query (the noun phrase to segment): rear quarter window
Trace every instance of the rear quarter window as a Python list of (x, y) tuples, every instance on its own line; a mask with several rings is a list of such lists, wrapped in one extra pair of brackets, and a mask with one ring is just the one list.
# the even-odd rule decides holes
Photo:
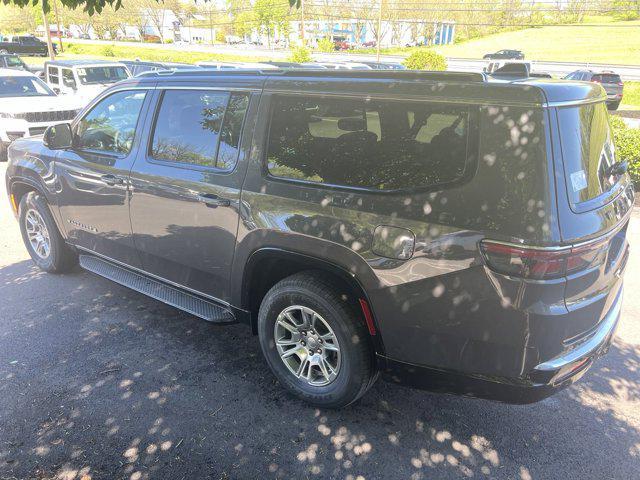
[(267, 166), (270, 176), (338, 186), (378, 190), (397, 190), (433, 187), (451, 183), (462, 178), (467, 171), (470, 124), (474, 116), (468, 106), (421, 102), (312, 96), (274, 96), (267, 152)]
[(572, 204), (580, 204), (605, 195), (610, 192), (626, 174), (622, 175), (615, 175), (611, 173), (611, 166), (617, 162), (606, 106), (604, 102), (592, 104), (559, 108), (558, 115), (561, 138), (562, 155), (565, 173), (568, 195)]

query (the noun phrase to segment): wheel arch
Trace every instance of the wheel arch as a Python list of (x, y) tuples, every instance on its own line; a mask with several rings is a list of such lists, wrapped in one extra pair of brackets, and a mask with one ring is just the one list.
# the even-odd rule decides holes
[(57, 208), (52, 204), (51, 199), (46, 190), (33, 180), (27, 177), (18, 177), (11, 180), (8, 188), (11, 199), (12, 207), (16, 215), (18, 214), (17, 209), (23, 197), (30, 192), (36, 192), (43, 196), (49, 208), (49, 210), (60, 233), (64, 239), (65, 234), (65, 230), (62, 226), (61, 218), (59, 216)]
[(383, 354), (384, 348), (373, 308), (365, 290), (354, 274), (352, 274), (342, 267), (323, 259), (300, 253), (272, 247), (266, 247), (257, 250), (251, 254), (244, 268), (241, 285), (241, 299), (242, 309), (250, 312), (249, 316), (252, 329), (254, 334), (257, 330), (257, 315), (260, 304), (268, 290), (279, 281), (296, 273), (304, 271), (311, 271), (318, 272), (331, 280), (333, 285), (340, 289), (356, 306), (361, 316), (363, 322), (368, 322), (359, 299), (365, 300), (370, 315), (368, 320), (373, 324), (373, 334), (370, 328), (371, 337), (376, 353)]

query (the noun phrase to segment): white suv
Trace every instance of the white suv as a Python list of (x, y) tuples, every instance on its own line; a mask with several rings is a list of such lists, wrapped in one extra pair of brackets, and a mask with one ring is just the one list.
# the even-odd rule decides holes
[(83, 105), (79, 100), (71, 96), (65, 97), (56, 95), (45, 83), (30, 72), (18, 70), (0, 68), (0, 161), (6, 160), (6, 152), (8, 146), (14, 139), (42, 134), (49, 125), (72, 120)]
[(86, 104), (108, 87), (117, 82), (130, 77), (130, 72), (123, 63), (100, 60), (56, 60), (44, 62), (45, 80), (52, 89), (58, 94), (71, 95), (81, 98)]

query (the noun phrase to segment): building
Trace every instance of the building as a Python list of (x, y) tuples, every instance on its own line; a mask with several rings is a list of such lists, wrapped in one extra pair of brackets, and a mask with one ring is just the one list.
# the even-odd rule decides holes
[[(455, 38), (455, 22), (450, 21), (428, 22), (420, 20), (401, 20), (397, 21), (381, 21), (380, 46), (413, 45), (419, 44), (428, 45), (439, 45), (453, 43)], [(313, 45), (323, 38), (330, 38), (336, 41), (343, 41), (353, 45), (375, 44), (377, 39), (377, 21), (356, 19), (325, 20), (309, 20), (304, 23), (304, 36), (307, 43)], [(302, 25), (300, 21), (291, 21), (289, 30), (288, 41), (292, 44), (301, 44)], [(279, 38), (276, 31), (276, 39)]]

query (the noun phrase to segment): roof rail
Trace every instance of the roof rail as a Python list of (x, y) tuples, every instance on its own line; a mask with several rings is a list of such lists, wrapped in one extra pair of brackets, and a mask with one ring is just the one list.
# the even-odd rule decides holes
[(143, 72), (137, 77), (153, 77), (177, 75), (191, 77), (224, 76), (253, 76), (257, 75), (266, 76), (301, 77), (310, 77), (359, 78), (413, 80), (450, 81), (471, 82), (482, 82), (486, 81), (485, 73), (438, 71), (403, 70), (336, 70), (303, 68), (299, 69), (294, 68), (280, 69), (235, 69), (225, 70), (209, 69), (205, 68), (190, 70), (173, 70), (161, 72)]

